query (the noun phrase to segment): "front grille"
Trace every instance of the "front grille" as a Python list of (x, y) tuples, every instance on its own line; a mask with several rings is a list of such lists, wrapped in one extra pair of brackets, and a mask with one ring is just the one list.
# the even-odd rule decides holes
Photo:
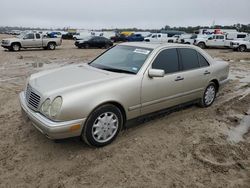
[(37, 109), (38, 109), (40, 101), (40, 96), (33, 91), (30, 85), (27, 85), (26, 94), (26, 100), (28, 104), (36, 110)]
[(2, 40), (2, 44), (8, 44), (8, 41), (4, 40)]

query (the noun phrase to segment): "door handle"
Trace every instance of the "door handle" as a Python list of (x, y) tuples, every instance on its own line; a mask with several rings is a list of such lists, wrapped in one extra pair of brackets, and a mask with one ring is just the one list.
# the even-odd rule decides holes
[(210, 73), (207, 69), (204, 73), (204, 75), (206, 75), (210, 74)]
[(184, 78), (180, 76), (176, 76), (178, 77), (174, 80), (176, 81), (180, 81), (185, 79)]

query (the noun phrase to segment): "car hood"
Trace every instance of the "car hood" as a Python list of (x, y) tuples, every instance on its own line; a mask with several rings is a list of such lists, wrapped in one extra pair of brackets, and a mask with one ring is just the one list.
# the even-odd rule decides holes
[(36, 91), (40, 93), (41, 95), (46, 96), (50, 96), (54, 94), (59, 94), (65, 92), (69, 90), (73, 90), (77, 88), (87, 87), (92, 86), (90, 87), (95, 87), (95, 85), (101, 84), (105, 82), (118, 79), (127, 76), (126, 74), (109, 72), (92, 67), (88, 65), (75, 65), (73, 66), (69, 66), (52, 70), (45, 71), (31, 75), (29, 82), (30, 86)]
[(21, 39), (18, 38), (5, 38), (1, 40), (8, 41), (16, 41)]

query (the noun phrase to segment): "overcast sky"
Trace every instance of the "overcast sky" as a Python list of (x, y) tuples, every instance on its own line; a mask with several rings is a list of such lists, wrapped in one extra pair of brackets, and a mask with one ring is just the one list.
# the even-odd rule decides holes
[(170, 0), (0, 0), (0, 26), (11, 26), (44, 27), (50, 28), (63, 27), (96, 29), (107, 28), (137, 27), (138, 28), (160, 28), (166, 25), (175, 26), (187, 26), (206, 25), (210, 26), (215, 20), (215, 24), (228, 25), (236, 23), (250, 24), (250, 0)]

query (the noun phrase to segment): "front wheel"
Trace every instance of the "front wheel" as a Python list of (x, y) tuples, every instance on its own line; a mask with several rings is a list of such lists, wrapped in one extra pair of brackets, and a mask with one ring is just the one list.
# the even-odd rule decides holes
[(47, 49), (51, 50), (55, 50), (56, 46), (55, 43), (49, 43), (47, 47)]
[(15, 43), (11, 45), (11, 50), (16, 51), (14, 52), (19, 51), (20, 51), (20, 47), (21, 49), (20, 44), (16, 43)]
[(238, 50), (241, 52), (245, 52), (246, 50), (246, 46), (242, 45), (240, 46), (239, 46)]
[(215, 83), (211, 82), (210, 82), (208, 86), (207, 86), (205, 90), (202, 98), (199, 103), (199, 106), (204, 107), (204, 108), (207, 107), (211, 106), (215, 100), (216, 96), (217, 90)]
[(107, 145), (111, 143), (116, 138), (120, 131), (123, 125), (123, 116), (119, 108), (111, 104), (107, 104), (97, 108), (97, 109), (93, 111), (87, 120), (83, 129), (83, 131), (81, 136), (82, 138), (88, 145), (96, 147), (102, 147)]

